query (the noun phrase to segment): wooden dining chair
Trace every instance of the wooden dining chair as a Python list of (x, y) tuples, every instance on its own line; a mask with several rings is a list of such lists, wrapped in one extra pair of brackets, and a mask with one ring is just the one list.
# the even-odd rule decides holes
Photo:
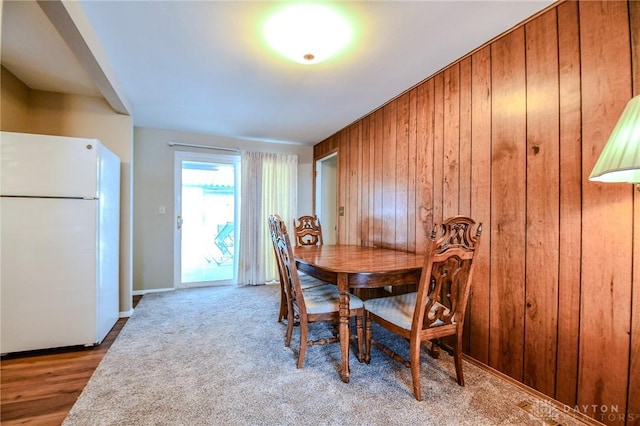
[(320, 221), (316, 215), (303, 215), (298, 218), (293, 220), (296, 247), (322, 245), (323, 243), (322, 229)]
[[(285, 284), (285, 289), (290, 309), (285, 345), (290, 346), (293, 328), (292, 314), (299, 319), (300, 331), (300, 343), (297, 368), (303, 368), (304, 360), (307, 346), (339, 342), (338, 337), (334, 336), (317, 340), (310, 340), (308, 335), (310, 323), (321, 321), (329, 321), (336, 323), (339, 319), (339, 293), (335, 285), (329, 284), (303, 289), (300, 280), (294, 257), (293, 250), (286, 227), (280, 216), (274, 215), (269, 219), (276, 232), (276, 244), (277, 255)], [(355, 317), (357, 341), (357, 353), (358, 359), (363, 359), (363, 320), (364, 316), (363, 301), (355, 296), (350, 296), (349, 317)]]
[[(278, 258), (276, 243), (277, 229), (278, 220), (276, 215), (270, 215), (268, 219), (268, 226), (276, 259), (280, 285), (280, 305), (278, 317), (278, 322), (282, 322), (283, 318), (288, 320), (289, 316), (289, 311), (286, 292), (285, 289), (285, 281)], [(300, 281), (302, 289), (306, 289), (323, 285), (329, 284), (329, 283), (307, 275), (300, 275)], [(292, 321), (296, 321), (294, 317)]]
[[(420, 354), (422, 342), (432, 341), (435, 346), (435, 340), (450, 336), (455, 336), (453, 355), (458, 385), (464, 386), (462, 363), (462, 342), (465, 314), (473, 273), (474, 258), (479, 245), (482, 225), (467, 217), (457, 216), (445, 220), (440, 226), (434, 225), (417, 292), (365, 301), (366, 332), (365, 351), (365, 361), (369, 362), (372, 343), (383, 352), (411, 369), (414, 396), (418, 400), (422, 400), (420, 379)], [(372, 341), (372, 321), (409, 340), (409, 361), (379, 342)]]

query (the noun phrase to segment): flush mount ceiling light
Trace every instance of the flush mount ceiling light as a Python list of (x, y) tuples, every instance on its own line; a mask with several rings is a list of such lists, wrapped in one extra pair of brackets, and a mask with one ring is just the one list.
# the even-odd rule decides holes
[(285, 7), (269, 17), (263, 28), (266, 41), (272, 48), (291, 60), (303, 64), (311, 64), (318, 63), (334, 55), (346, 47), (351, 42), (353, 34), (352, 28), (347, 19), (333, 8), (319, 4), (294, 4)]

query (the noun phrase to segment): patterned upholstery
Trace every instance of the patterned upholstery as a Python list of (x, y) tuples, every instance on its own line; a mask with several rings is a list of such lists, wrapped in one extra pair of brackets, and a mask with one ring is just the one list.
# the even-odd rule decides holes
[(307, 275), (299, 274), (300, 285), (303, 290), (312, 288), (325, 285), (330, 285), (336, 288), (337, 291), (337, 286)]
[[(339, 310), (339, 293), (336, 286), (331, 284), (315, 287), (303, 289), (303, 293), (306, 307), (308, 314), (318, 314), (336, 312)], [(350, 296), (350, 309), (363, 309), (363, 301), (355, 296)]]
[[(413, 292), (396, 296), (367, 300), (366, 305), (367, 311), (381, 318), (406, 330), (410, 330), (416, 305), (417, 296), (417, 292)], [(430, 317), (434, 317), (438, 309), (443, 309), (446, 313), (450, 312), (448, 308), (436, 301), (432, 306), (430, 312)], [(428, 326), (432, 327), (438, 326), (443, 324), (442, 320), (436, 319), (436, 321)]]

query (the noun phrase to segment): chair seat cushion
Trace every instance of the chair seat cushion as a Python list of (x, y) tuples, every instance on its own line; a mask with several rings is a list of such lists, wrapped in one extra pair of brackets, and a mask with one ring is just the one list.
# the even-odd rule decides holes
[[(339, 312), (339, 293), (336, 285), (330, 284), (325, 284), (325, 285), (309, 288), (303, 291), (304, 299), (308, 314), (318, 314), (335, 312)], [(350, 310), (363, 308), (363, 301), (356, 296), (350, 294), (350, 302), (349, 306)]]
[[(414, 292), (405, 294), (368, 300), (364, 302), (365, 310), (403, 329), (410, 330), (417, 299), (417, 293)], [(434, 311), (439, 308), (444, 308), (447, 313), (448, 309), (437, 301), (432, 307), (430, 311), (429, 316), (433, 317)], [(437, 320), (430, 327), (442, 325), (443, 321)]]
[(304, 275), (300, 274), (299, 276), (301, 288), (304, 290), (305, 289), (316, 287), (324, 285), (330, 285), (330, 284), (324, 281), (318, 279), (314, 277), (308, 275)]

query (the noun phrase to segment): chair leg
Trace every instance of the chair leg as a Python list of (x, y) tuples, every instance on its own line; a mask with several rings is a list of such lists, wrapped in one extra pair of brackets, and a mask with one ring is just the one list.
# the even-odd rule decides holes
[(413, 386), (413, 392), (415, 397), (418, 401), (422, 401), (421, 390), (421, 386), (420, 375), (421, 371), (420, 358), (421, 343), (419, 339), (411, 339), (410, 344), (410, 364)]
[(440, 354), (440, 348), (438, 344), (438, 339), (434, 339), (432, 340), (431, 341), (431, 350), (430, 348), (429, 353), (434, 359), (438, 359)]
[(285, 292), (284, 287), (281, 282), (280, 288), (281, 292), (280, 293), (280, 307), (279, 311), (278, 322), (282, 322), (283, 319), (287, 319), (287, 305)]
[(287, 326), (285, 340), (285, 347), (289, 347), (290, 345), (291, 340), (293, 331), (293, 328), (295, 324), (295, 315), (291, 314), (291, 310), (289, 308), (288, 310), (289, 314), (287, 316)]
[(363, 320), (362, 315), (356, 315), (356, 324), (357, 346), (357, 357), (359, 362), (364, 362), (363, 347), (364, 341), (363, 324)]
[(308, 332), (308, 323), (301, 318), (300, 323), (300, 344), (299, 355), (298, 359), (297, 368), (302, 368), (304, 364), (304, 360), (307, 346)]
[(365, 321), (366, 325), (365, 336), (365, 361), (368, 365), (370, 362), (370, 354), (372, 335), (372, 322), (369, 316), (369, 312), (365, 312)]
[(462, 360), (462, 334), (458, 333), (456, 337), (456, 347), (454, 353), (454, 361), (456, 372), (457, 377), (457, 381), (460, 386), (464, 386), (464, 382)]

